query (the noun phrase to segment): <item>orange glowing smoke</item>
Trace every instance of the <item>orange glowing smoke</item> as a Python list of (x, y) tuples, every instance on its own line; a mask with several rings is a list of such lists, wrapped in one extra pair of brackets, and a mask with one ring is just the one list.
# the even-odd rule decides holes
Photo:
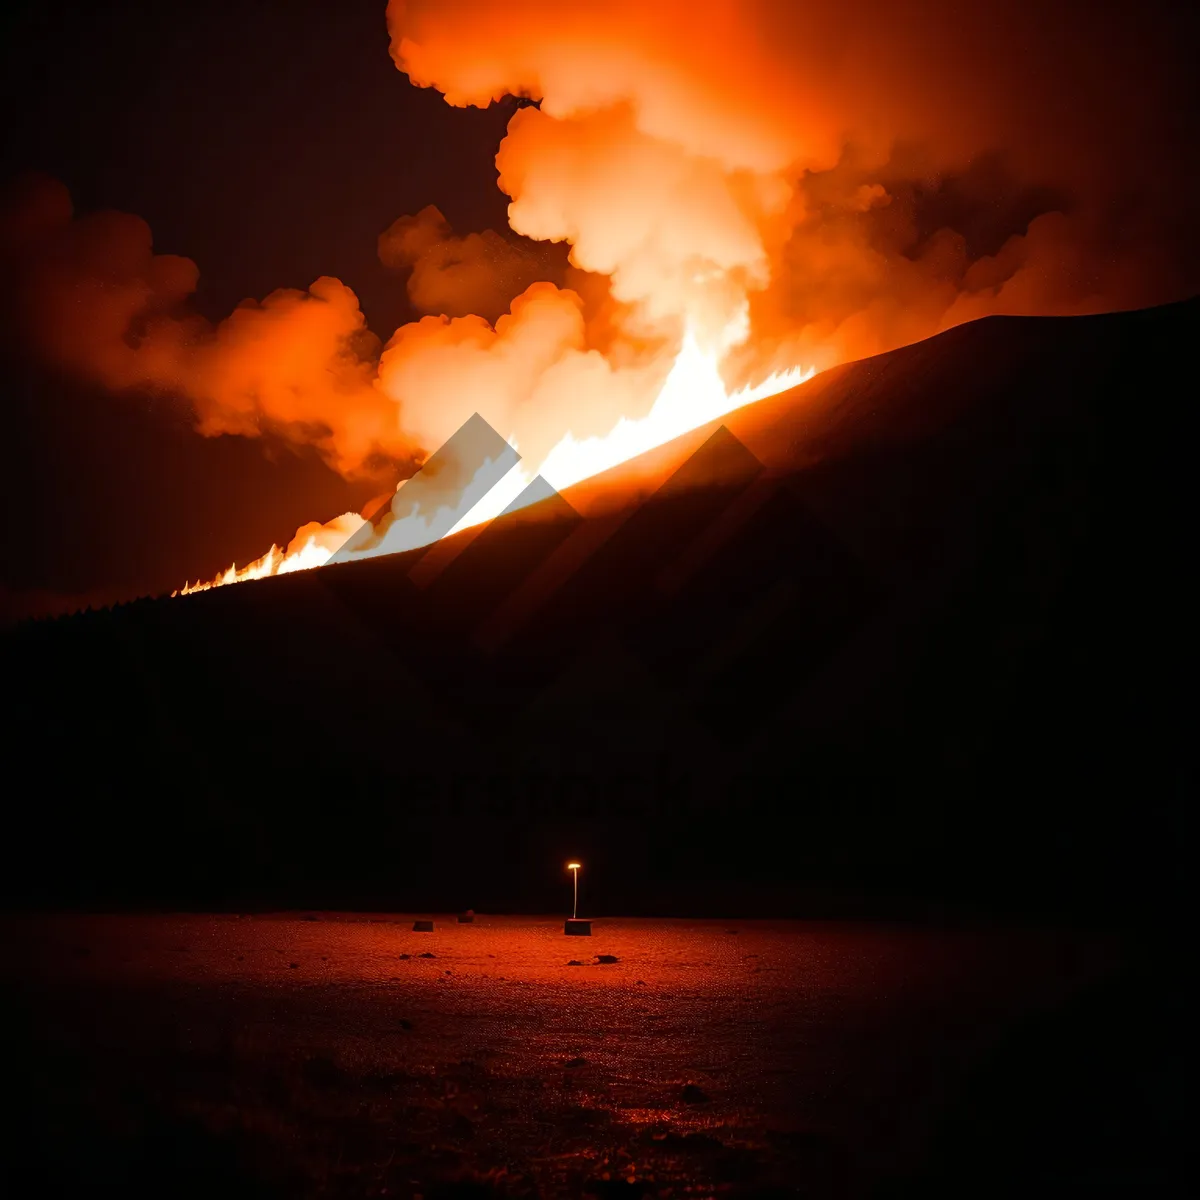
[[(198, 272), (187, 259), (153, 255), (149, 228), (135, 217), (108, 213), (73, 219), (65, 188), (47, 183), (25, 196), (4, 221), (5, 248), (22, 282), (21, 318), (32, 341), (57, 361), (118, 389), (151, 389), (188, 398), (200, 433), (275, 437), (315, 446), (344, 475), (370, 474), (381, 461), (420, 462), (476, 411), (523, 453), (522, 469), (463, 523), (493, 515), (537, 471), (560, 488), (831, 364), (885, 350), (989, 313), (1080, 313), (1153, 303), (1189, 293), (1199, 275), (1186, 175), (1192, 156), (1172, 115), (1187, 96), (1180, 54), (1156, 29), (1155, 3), (1088, 7), (1086, 27), (1070, 8), (1009, 1), (971, 11), (949, 1), (842, 0), (815, 5), (785, 0), (391, 0), (386, 11), (393, 60), (415, 86), (436, 88), (452, 106), (485, 105), (511, 94), (539, 101), (514, 113), (496, 159), (513, 233), (455, 235), (436, 208), (400, 219), (379, 237), (382, 261), (407, 274), (410, 300), (429, 316), (397, 329), (384, 345), (368, 331), (353, 291), (333, 278), (245, 304), (213, 328), (186, 309)], [(362, 518), (349, 514), (303, 527), (289, 545), (211, 582), (215, 585), (320, 564)], [(534, 242), (569, 243), (568, 287), (545, 281)]]

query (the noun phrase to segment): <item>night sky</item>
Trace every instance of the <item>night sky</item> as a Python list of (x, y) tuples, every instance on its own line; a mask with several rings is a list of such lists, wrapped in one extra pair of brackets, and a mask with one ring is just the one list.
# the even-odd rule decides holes
[[(202, 266), (196, 307), (215, 321), (242, 300), (332, 274), (351, 283), (373, 328), (387, 330), (412, 317), (402, 279), (384, 269), (376, 255), (376, 238), (399, 215), (435, 203), (457, 228), (504, 227), (506, 199), (495, 186), (494, 153), (513, 108), (451, 110), (436, 92), (413, 88), (388, 58), (388, 39), (380, 0), (294, 6), (283, 21), (278, 4), (215, 2), (199, 6), (130, 4), (83, 7), (70, 13), (45, 4), (22, 4), (4, 14), (2, 83), (7, 127), (0, 173), (7, 179), (34, 169), (67, 182), (78, 211), (111, 208), (139, 214), (152, 226), (157, 251), (188, 255)], [(300, 523), (362, 505), (377, 488), (346, 483), (311, 454), (238, 438), (198, 439), (185, 408), (165, 402), (112, 397), (9, 353), (5, 362), (3, 398), (6, 416), (4, 588), (121, 597), (140, 590), (161, 590), (261, 554), (273, 541), (286, 542)]]
[[(354, 290), (372, 330), (383, 336), (415, 316), (402, 275), (383, 267), (376, 239), (398, 217), (436, 204), (455, 231), (506, 229), (507, 198), (496, 186), (495, 152), (518, 102), (509, 98), (487, 109), (452, 108), (435, 89), (413, 87), (390, 58), (383, 0), (298, 4), (213, 0), (200, 6), (123, 2), (68, 10), (34, 2), (9, 5), (3, 17), (0, 80), (7, 114), (0, 179), (8, 183), (27, 171), (44, 172), (69, 188), (77, 215), (107, 208), (139, 215), (153, 231), (155, 253), (182, 254), (199, 265), (195, 309), (216, 322), (247, 297), (261, 298), (278, 288), (305, 288), (322, 275), (336, 276)], [(39, 363), (5, 327), (0, 395), (5, 414), (4, 549), (0, 607), (9, 612), (48, 611), (169, 590), (286, 543), (299, 525), (360, 507), (379, 492), (377, 482), (349, 482), (324, 465), (314, 450), (264, 438), (197, 437), (186, 400), (112, 394)], [(1183, 185), (1196, 169), (1177, 152), (1195, 128), (1195, 86), (1184, 69), (1195, 18), (1171, 26), (1143, 4), (1141, 22), (1176, 58), (1157, 71), (1154, 54), (1137, 56), (1125, 86), (1132, 101), (1151, 84), (1161, 116), (1149, 155), (1173, 166), (1171, 178), (1126, 180), (1131, 194), (1170, 199), (1172, 220), (1193, 206)], [(1038, 27), (1065, 53), (1087, 60), (1092, 11), (1064, 1)], [(1053, 72), (1054, 49), (1029, 66), (1044, 91)], [(562, 260), (557, 248), (545, 253), (548, 279)], [(1009, 212), (984, 194), (980, 211)], [(1110, 41), (1123, 30), (1116, 18), (1105, 24)], [(957, 63), (960, 77), (971, 78), (971, 64)]]

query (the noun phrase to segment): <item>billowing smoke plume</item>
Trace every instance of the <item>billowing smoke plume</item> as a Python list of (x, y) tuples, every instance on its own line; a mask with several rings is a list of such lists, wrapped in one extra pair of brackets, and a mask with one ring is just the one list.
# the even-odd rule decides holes
[(14, 192), (0, 227), (6, 267), (18, 280), (14, 320), (40, 351), (62, 366), (83, 373), (116, 390), (151, 389), (188, 398), (200, 433), (255, 436), (271, 432), (298, 443), (316, 444), (334, 467), (350, 475), (365, 470), (375, 455), (402, 456), (408, 448), (396, 422), (396, 405), (373, 385), (379, 341), (367, 330), (354, 293), (334, 278), (319, 278), (307, 292), (280, 289), (260, 303), (246, 302), (214, 327), (186, 307), (198, 280), (197, 266), (185, 258), (153, 254), (150, 228), (136, 216), (109, 212), (74, 218), (66, 187), (50, 179), (28, 178)]
[[(1079, 313), (1148, 304), (1190, 294), (1200, 278), (1192, 205), (1196, 176), (1186, 125), (1197, 103), (1186, 38), (1151, 3), (1046, 5), (1024, 0), (970, 7), (946, 0), (821, 0), (391, 0), (386, 13), (394, 61), (415, 85), (439, 89), (451, 105), (486, 105), (506, 95), (525, 96), (496, 155), (512, 231), (454, 234), (436, 208), (401, 218), (379, 238), (382, 261), (407, 275), (410, 300), (427, 317), (398, 329), (384, 346), (367, 329), (353, 292), (334, 278), (244, 304), (214, 328), (187, 310), (198, 272), (190, 260), (153, 254), (149, 229), (137, 218), (113, 213), (73, 218), (65, 189), (44, 181), (18, 199), (3, 222), (4, 253), (17, 277), (21, 327), (46, 355), (115, 389), (147, 388), (187, 398), (202, 434), (275, 435), (316, 446), (347, 475), (433, 449), (476, 410), (535, 461), (567, 432), (585, 438), (647, 411), (687, 328), (722, 359), (731, 386), (784, 367), (827, 365), (894, 347), (989, 313)], [(551, 255), (535, 242), (570, 246), (564, 287), (547, 281)]]
[(493, 324), (508, 311), (513, 299), (532, 284), (546, 279), (547, 255), (537, 253), (540, 248), (492, 230), (457, 237), (440, 211), (431, 205), (414, 216), (402, 216), (378, 238), (379, 257), (386, 266), (408, 273), (407, 293), (414, 307), (423, 313), (453, 317), (476, 315)]
[(1176, 25), (1152, 5), (993, 3), (973, 9), (945, 0), (806, 3), (789, 0), (606, 0), (602, 2), (390, 0), (392, 56), (415, 84), (438, 88), (452, 105), (484, 105), (510, 92), (541, 101), (515, 114), (497, 160), (513, 229), (532, 238), (568, 241), (573, 264), (608, 277), (613, 295), (650, 321), (686, 314), (694, 327), (725, 326), (749, 302), (752, 333), (739, 357), (750, 370), (765, 356), (820, 365), (884, 350), (990, 312), (1075, 313), (1138, 305), (1185, 295), (1197, 286), (1197, 240), (1189, 207), (1194, 167), (1184, 128), (1197, 96)]

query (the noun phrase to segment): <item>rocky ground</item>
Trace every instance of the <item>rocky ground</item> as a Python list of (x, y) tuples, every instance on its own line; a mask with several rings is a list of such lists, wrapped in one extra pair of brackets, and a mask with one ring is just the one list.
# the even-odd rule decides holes
[(946, 1130), (977, 1102), (976, 1082), (1012, 1038), (1104, 987), (1121, 965), (1117, 946), (1101, 937), (996, 931), (955, 932), (801, 923), (596, 920), (591, 939), (564, 937), (560, 918), (478, 916), (471, 925), (438, 916), (433, 933), (413, 932), (413, 916), (312, 914), (277, 915), (46, 917), (10, 920), (4, 984), (15, 1014), (10, 1087), (22, 1100), (6, 1167), (35, 1187), (12, 1195), (82, 1195), (96, 1186), (124, 1196), (432, 1197), (454, 1195), (851, 1196), (900, 1193), (916, 1179), (928, 1195)]

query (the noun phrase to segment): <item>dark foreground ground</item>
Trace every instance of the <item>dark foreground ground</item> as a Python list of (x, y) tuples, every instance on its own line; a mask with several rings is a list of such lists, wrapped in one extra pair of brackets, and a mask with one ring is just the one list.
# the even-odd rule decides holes
[(434, 934), (411, 932), (411, 917), (308, 915), (29, 917), (7, 922), (4, 963), (9, 1107), (3, 1163), (12, 1196), (242, 1197), (645, 1196), (975, 1197), (1174, 1196), (1183, 1141), (1177, 988), (1170, 968), (1135, 940), (1011, 930), (943, 931), (796, 922), (597, 921), (592, 939), (564, 938), (558, 918), (480, 916), (472, 926), (439, 919)]

